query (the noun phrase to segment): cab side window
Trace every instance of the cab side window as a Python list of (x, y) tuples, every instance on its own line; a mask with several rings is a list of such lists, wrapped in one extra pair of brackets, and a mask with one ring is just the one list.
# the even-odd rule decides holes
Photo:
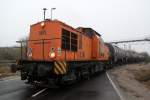
[(62, 41), (61, 48), (66, 50), (73, 51), (77, 51), (77, 44), (78, 46), (77, 40), (78, 36), (77, 38), (77, 34), (74, 33), (64, 29), (62, 29)]
[(62, 46), (61, 44), (62, 48), (63, 49), (70, 50), (70, 32), (64, 29), (62, 29)]

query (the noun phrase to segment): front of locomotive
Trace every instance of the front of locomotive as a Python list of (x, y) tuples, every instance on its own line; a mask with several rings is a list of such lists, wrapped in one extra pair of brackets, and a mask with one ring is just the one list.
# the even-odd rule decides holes
[(65, 58), (64, 51), (61, 50), (61, 29), (58, 21), (47, 20), (31, 25), (30, 30), (29, 39), (27, 42), (27, 59), (21, 59), (18, 64), (19, 64), (21, 72), (21, 79), (23, 80), (27, 80), (27, 83), (34, 84), (39, 84), (46, 85), (50, 83), (58, 83), (56, 82), (60, 80), (58, 78), (60, 77), (67, 72), (66, 63), (64, 59)]

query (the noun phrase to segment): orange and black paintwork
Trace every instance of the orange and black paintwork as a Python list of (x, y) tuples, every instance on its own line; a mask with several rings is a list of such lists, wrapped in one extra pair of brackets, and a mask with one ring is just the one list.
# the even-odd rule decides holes
[[(32, 55), (30, 57), (29, 54), (27, 60), (34, 61), (49, 61), (54, 62), (54, 66), (56, 67), (56, 69), (54, 68), (54, 73), (59, 74), (64, 74), (67, 72), (59, 72), (55, 70), (57, 69), (58, 70), (62, 68), (57, 67), (63, 65), (64, 64), (58, 64), (58, 62), (63, 62), (68, 63), (66, 62), (81, 61), (79, 62), (85, 61), (83, 62), (90, 61), (107, 61), (109, 57), (109, 53), (108, 49), (105, 45), (99, 33), (90, 28), (86, 28), (80, 27), (76, 29), (60, 21), (56, 20), (46, 20), (32, 25), (31, 24), (29, 37), (28, 44), (28, 53), (30, 53), (31, 51)], [(51, 50), (52, 49), (55, 54), (55, 58), (51, 58), (50, 56)], [(63, 38), (66, 38), (66, 41), (63, 41)], [(65, 68), (61, 67), (66, 71), (65, 66)], [(62, 42), (66, 42), (67, 43), (62, 43)], [(65, 47), (66, 45), (66, 49)]]
[[(28, 80), (28, 83), (32, 84), (37, 83), (41, 83), (43, 87), (43, 84), (50, 85), (51, 83), (59, 85), (62, 84), (67, 84), (90, 76), (98, 72), (102, 71), (111, 67), (110, 64), (113, 65), (115, 62), (115, 64), (119, 62), (119, 64), (125, 62), (134, 61), (131, 59), (136, 59), (136, 61), (139, 61), (142, 57), (142, 56), (135, 52), (131, 51), (126, 51), (107, 43), (104, 43), (101, 37), (101, 35), (91, 28), (86, 28), (82, 27), (76, 28), (76, 29), (58, 20), (51, 20), (47, 19), (45, 20), (37, 23), (30, 26), (30, 30), (29, 39), (26, 41), (21, 41), (21, 59), (17, 60), (18, 69), (21, 70), (21, 79), (24, 80)], [(22, 42), (26, 42), (26, 58), (22, 57), (23, 53), (22, 48), (23, 50), (22, 43)]]
[(95, 73), (104, 69), (105, 65), (105, 63), (108, 63), (109, 55), (109, 50), (108, 48), (103, 41), (101, 37), (101, 35), (91, 28), (88, 28), (80, 27), (76, 29), (60, 21), (56, 20), (48, 20), (48, 19), (41, 22), (31, 25), (30, 28), (29, 40), (25, 42), (27, 42), (27, 58), (25, 59), (21, 59), (20, 58), (19, 63), (22, 67), (21, 68), (21, 76), (23, 80), (27, 79), (29, 83), (48, 81), (53, 80), (53, 82), (58, 83), (63, 83), (69, 80), (76, 80), (87, 75)]
[[(29, 39), (28, 44), (28, 48), (31, 48), (32, 50), (32, 57), (28, 57), (28, 59), (32, 60), (43, 61), (76, 61), (103, 60), (108, 60), (108, 49), (105, 45), (100, 36), (97, 32), (90, 28), (81, 28), (75, 29), (68, 25), (57, 20), (52, 21), (50, 20), (45, 20), (45, 21), (37, 23), (38, 24), (31, 25)], [(67, 33), (68, 32), (66, 35), (66, 38), (70, 40), (66, 40), (66, 44), (67, 44), (71, 45), (68, 47), (66, 51), (64, 46), (64, 48), (62, 48), (63, 43), (62, 39), (65, 38), (65, 35), (63, 38), (63, 31)], [(49, 55), (51, 48), (54, 48), (54, 52), (56, 53), (56, 57), (54, 58), (50, 58)], [(74, 43), (76, 50), (72, 50), (72, 43)], [(84, 31), (82, 30), (90, 30), (89, 36), (85, 31)], [(76, 38), (70, 36), (74, 35), (78, 38)], [(42, 26), (40, 25), (45, 24)], [(67, 42), (69, 41), (70, 43)], [(59, 51), (60, 48), (60, 53)]]

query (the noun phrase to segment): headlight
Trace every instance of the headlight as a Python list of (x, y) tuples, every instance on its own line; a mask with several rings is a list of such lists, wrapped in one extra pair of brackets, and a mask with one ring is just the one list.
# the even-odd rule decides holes
[(53, 52), (49, 54), (50, 58), (55, 58), (56, 55), (55, 52)]
[(43, 21), (41, 24), (41, 27), (44, 27), (45, 25), (45, 23)]

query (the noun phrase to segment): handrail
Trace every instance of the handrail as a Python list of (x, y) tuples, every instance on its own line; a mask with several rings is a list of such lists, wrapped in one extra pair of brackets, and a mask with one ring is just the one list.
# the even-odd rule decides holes
[[(61, 38), (53, 38), (49, 39), (43, 39), (31, 40), (27, 40), (17, 41), (15, 42), (22, 44), (20, 45), (21, 49), (20, 54), (21, 57), (20, 57), (22, 61), (23, 56), (22, 52), (23, 54), (23, 44), (25, 41), (26, 45), (26, 55), (27, 53), (27, 48), (28, 42), (39, 41), (43, 42), (42, 43), (42, 49), (43, 53), (42, 51), (43, 61), (45, 59), (44, 56), (44, 45), (46, 40), (52, 40), (59, 39), (63, 39)], [(63, 50), (65, 53), (65, 62), (67, 58), (66, 57), (67, 52), (66, 51), (66, 46), (67, 44), (65, 40), (65, 49)], [(74, 61), (75, 59), (75, 52), (77, 51), (73, 51), (74, 53)], [(24, 56), (27, 58), (27, 55)], [(74, 45), (73, 43), (72, 45)]]
[(60, 39), (62, 38), (52, 38), (50, 39), (43, 39), (31, 40), (27, 40), (15, 41), (18, 43), (30, 41), (38, 41), (49, 40)]

